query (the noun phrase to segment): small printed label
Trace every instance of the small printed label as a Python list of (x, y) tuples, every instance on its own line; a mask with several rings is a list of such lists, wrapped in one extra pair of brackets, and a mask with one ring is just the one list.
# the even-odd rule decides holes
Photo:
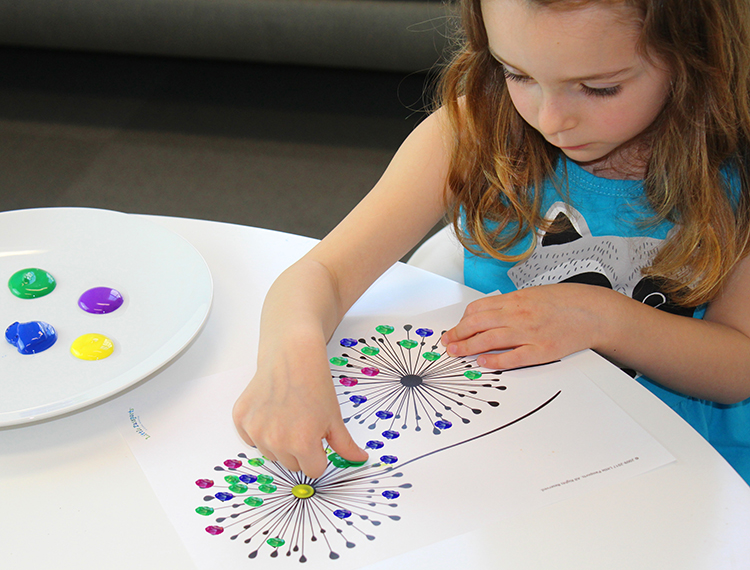
[(142, 423), (139, 416), (136, 415), (134, 408), (129, 408), (129, 417), (132, 424), (133, 429), (141, 436), (145, 439), (149, 439), (150, 437)]

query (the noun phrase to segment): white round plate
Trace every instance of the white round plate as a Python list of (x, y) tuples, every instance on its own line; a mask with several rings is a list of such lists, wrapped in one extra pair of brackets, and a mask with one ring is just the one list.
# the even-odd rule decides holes
[[(180, 353), (200, 331), (209, 313), (213, 292), (212, 278), (206, 263), (194, 247), (182, 237), (145, 219), (113, 211), (79, 208), (48, 208), (0, 212), (0, 384), (0, 426), (16, 425), (52, 417), (78, 409), (113, 395), (158, 370)], [(45, 321), (55, 328), (59, 338), (51, 348), (33, 355), (23, 355), (5, 339), (6, 328), (15, 322)], [(41, 268), (53, 275), (58, 284), (52, 293), (36, 299), (20, 299), (11, 293), (7, 282), (15, 272), (27, 268)], [(122, 294), (125, 304), (110, 314), (89, 314), (78, 307), (78, 298), (89, 289), (102, 286), (114, 288)], [(101, 360), (87, 361), (74, 357), (70, 350), (73, 340), (87, 333), (103, 334), (113, 340), (115, 348), (111, 356)]]

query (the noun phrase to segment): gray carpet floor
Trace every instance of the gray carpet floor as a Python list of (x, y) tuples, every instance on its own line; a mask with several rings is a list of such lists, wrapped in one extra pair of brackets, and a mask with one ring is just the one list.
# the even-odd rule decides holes
[(401, 142), (422, 118), (430, 83), (427, 76), (216, 61), (203, 61), (6, 48), (0, 48), (0, 211), (40, 207), (76, 206), (214, 220), (274, 229), (321, 239), (362, 197), (378, 179)]

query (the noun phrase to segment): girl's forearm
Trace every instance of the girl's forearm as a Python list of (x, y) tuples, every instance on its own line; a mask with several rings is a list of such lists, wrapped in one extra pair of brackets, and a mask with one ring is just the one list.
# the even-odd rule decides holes
[(290, 337), (326, 342), (338, 325), (346, 309), (342, 307), (334, 280), (324, 265), (307, 258), (303, 258), (283, 272), (271, 287), (263, 304), (258, 355), (259, 359), (266, 357), (277, 349), (277, 342), (283, 342)]
[(687, 395), (721, 403), (734, 403), (750, 397), (750, 338), (743, 333), (725, 324), (671, 314), (643, 304), (611, 290), (596, 291), (602, 297), (600, 307), (602, 319), (601, 333), (594, 349), (603, 355), (619, 363), (636, 370), (666, 387)]

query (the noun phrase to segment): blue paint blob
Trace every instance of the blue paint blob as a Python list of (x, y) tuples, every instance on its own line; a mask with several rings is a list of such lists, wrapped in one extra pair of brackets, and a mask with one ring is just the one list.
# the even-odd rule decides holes
[(357, 340), (350, 338), (345, 338), (340, 341), (341, 346), (348, 347), (353, 347), (358, 344)]
[(375, 414), (378, 418), (383, 419), (389, 419), (393, 417), (393, 412), (380, 410), (382, 411), (377, 411)]
[(389, 455), (385, 455), (380, 457), (380, 460), (384, 463), (388, 464), (392, 464), (396, 463), (399, 459), (395, 456)]
[(250, 475), (244, 474), (239, 476), (240, 481), (248, 485), (256, 482), (258, 477), (254, 475)]
[(389, 490), (387, 490), (382, 492), (382, 496), (388, 499), (395, 499), (399, 497), (400, 493), (397, 491)]
[(426, 328), (419, 328), (415, 331), (418, 336), (423, 337), (428, 337), (433, 335), (433, 330)]
[(363, 403), (367, 401), (367, 399), (365, 396), (357, 395), (353, 395), (348, 399), (356, 405), (362, 404)]
[(387, 430), (381, 433), (386, 439), (392, 440), (398, 438), (400, 435), (400, 433), (396, 431), (391, 430)]
[(350, 511), (346, 509), (338, 509), (333, 512), (335, 516), (343, 520), (344, 519), (348, 518), (352, 515), (351, 511)]
[(371, 440), (366, 443), (366, 447), (373, 450), (380, 449), (384, 447), (384, 443), (380, 441), (375, 440)]
[(230, 500), (234, 498), (234, 494), (224, 492), (220, 492), (215, 494), (215, 498), (223, 502), (229, 501)]
[(56, 343), (57, 338), (57, 334), (55, 330), (50, 324), (40, 321), (33, 321), (24, 323), (15, 322), (6, 329), (5, 336), (7, 342), (15, 346), (19, 353), (26, 355), (35, 354), (46, 350)]
[(442, 430), (452, 427), (452, 423), (450, 421), (446, 420), (439, 420), (434, 423), (436, 427)]

